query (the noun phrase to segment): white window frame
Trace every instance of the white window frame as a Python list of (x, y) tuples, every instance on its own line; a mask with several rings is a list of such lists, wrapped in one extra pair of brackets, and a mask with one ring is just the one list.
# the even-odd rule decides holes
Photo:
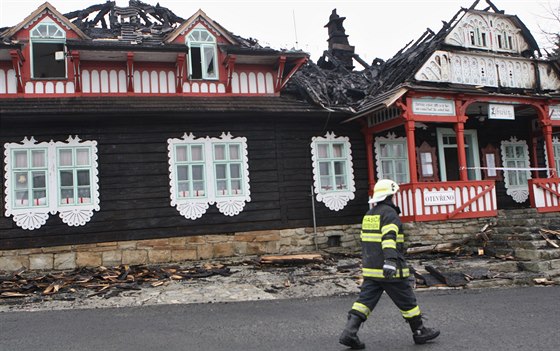
[[(560, 138), (558, 137), (553, 137), (552, 142), (553, 149), (554, 155), (554, 161), (557, 174), (560, 172)], [(552, 174), (551, 173), (551, 168), (549, 164), (547, 150), (546, 146), (545, 145), (544, 150), (544, 151), (546, 163), (548, 167), (547, 172), (547, 177), (550, 178)]]
[[(468, 47), (479, 48), (490, 48), (490, 31), (483, 18), (479, 16), (470, 19), (466, 28), (466, 34), (467, 36), (466, 41)], [(471, 38), (471, 34), (475, 42), (476, 43), (472, 43)]]
[[(33, 138), (24, 138), (21, 143), (4, 143), (6, 168), (5, 177), (6, 196), (5, 201), (5, 216), (12, 216), (17, 225), (22, 228), (28, 230), (38, 229), (45, 224), (50, 214), (58, 213), (63, 222), (70, 226), (81, 226), (90, 221), (94, 211), (99, 211), (99, 194), (97, 162), (97, 141), (82, 141), (77, 137), (70, 136), (66, 142), (43, 142), (39, 143)], [(38, 201), (37, 205), (29, 205), (29, 200), (27, 206), (17, 206), (15, 196), (18, 179), (25, 168), (16, 167), (15, 153), (25, 151), (30, 154), (38, 150), (44, 151), (46, 164), (40, 169), (45, 172), (45, 198)], [(61, 183), (59, 177), (60, 171), (65, 168), (59, 167), (58, 158), (58, 153), (60, 149), (71, 150), (88, 150), (88, 157), (87, 164), (80, 167), (72, 167), (73, 177), (73, 184), (76, 184), (77, 179), (74, 171), (83, 170), (89, 170), (89, 192), (90, 196), (86, 202), (74, 200), (63, 205), (60, 197)], [(32, 167), (26, 168), (29, 176), (33, 171)], [(78, 192), (78, 186), (73, 190)], [(32, 185), (27, 188), (32, 190)], [(82, 191), (86, 186), (82, 186)]]
[[(180, 138), (168, 138), (168, 153), (170, 176), (170, 193), (171, 205), (177, 208), (181, 215), (188, 219), (195, 220), (205, 214), (210, 205), (215, 203), (220, 212), (228, 216), (238, 215), (244, 209), (246, 202), (251, 201), (250, 194), (247, 143), (246, 137), (234, 137), (229, 133), (224, 133), (218, 138), (203, 137), (197, 138), (191, 133), (186, 133)], [(179, 179), (178, 167), (191, 164), (203, 165), (204, 194), (190, 194), (186, 196), (179, 194), (185, 189), (178, 186), (183, 179)], [(203, 160), (178, 162), (177, 153), (177, 147), (184, 147), (191, 148), (193, 145), (202, 146)], [(226, 172), (230, 175), (223, 179), (227, 184), (228, 193), (221, 193), (217, 183), (216, 170), (219, 165), (226, 165)], [(219, 145), (225, 145), (226, 149), (231, 150), (230, 146), (235, 146), (238, 150), (237, 157), (233, 159), (229, 150), (226, 158), (227, 159), (215, 160), (215, 147)], [(238, 177), (231, 177), (233, 165), (239, 165)], [(239, 180), (239, 187), (234, 189), (232, 185)]]
[[(218, 60), (217, 43), (215, 36), (210, 33), (210, 31), (201, 25), (197, 25), (192, 31), (188, 33), (185, 40), (189, 50), (189, 79), (194, 80), (219, 80)], [(192, 48), (199, 48), (200, 52), (201, 66), (200, 68), (201, 72), (201, 78), (193, 78), (192, 75), (193, 69), (192, 54)], [(213, 57), (213, 71), (215, 72), (213, 76), (208, 75), (206, 67), (208, 66), (206, 50), (210, 50)], [(202, 35), (201, 33), (206, 33), (206, 39), (201, 39)]]
[[(68, 73), (66, 55), (66, 32), (50, 18), (48, 16), (30, 30), (30, 58), (31, 77), (34, 79), (67, 79)], [(35, 72), (34, 51), (34, 44), (63, 44), (64, 59), (63, 57), (64, 65), (64, 76), (58, 77), (37, 77)], [(47, 33), (44, 33), (39, 29), (44, 27), (53, 28), (55, 31), (47, 30)]]
[[(514, 135), (508, 140), (503, 140), (501, 143), (501, 150), (502, 164), (504, 168), (530, 168), (530, 162), (528, 145), (525, 140), (518, 140)], [(521, 203), (525, 202), (528, 198), (529, 192), (528, 180), (532, 178), (530, 170), (504, 170), (503, 173), (506, 190), (506, 193), (512, 197), (516, 202)], [(515, 177), (519, 180), (519, 176), (524, 173), (526, 180), (525, 184), (511, 184), (509, 177), (510, 172), (514, 172)], [(521, 157), (506, 157), (508, 147), (512, 147), (523, 151)]]
[[(472, 162), (472, 169), (467, 170), (470, 174), (474, 175), (474, 179), (469, 176), (469, 180), (481, 180), (482, 179), (480, 167), (480, 161), (477, 131), (471, 129), (467, 129), (463, 132), (465, 140), (465, 153), (468, 161), (469, 157)], [(447, 145), (449, 147), (458, 148), (457, 144), (445, 144), (443, 138), (446, 136), (453, 135), (456, 139), (456, 134), (454, 130), (450, 128), (437, 128), (436, 132), (438, 144), (438, 154), (440, 169), (441, 181), (447, 181), (447, 175), (445, 165), (445, 154), (444, 149)]]
[[(410, 183), (410, 178), (409, 159), (407, 141), (407, 137), (396, 137), (395, 133), (388, 133), (386, 137), (376, 137), (374, 143), (376, 159), (376, 170), (378, 179), (390, 179), (400, 184), (406, 183)], [(397, 158), (392, 156), (386, 157), (382, 157), (382, 147), (385, 145), (401, 145), (403, 152), (403, 156)], [(405, 176), (401, 179), (397, 178), (395, 171), (396, 170), (395, 163), (398, 162), (404, 162), (404, 166)], [(383, 170), (383, 162), (386, 161), (392, 162), (392, 172), (386, 175)]]
[[(318, 202), (323, 202), (328, 209), (338, 211), (344, 208), (350, 200), (355, 199), (355, 187), (352, 158), (351, 145), (348, 137), (341, 136), (337, 137), (333, 132), (327, 132), (324, 137), (312, 137), (311, 149), (313, 169), (314, 187), (314, 191)], [(329, 177), (329, 182), (336, 185), (337, 181), (336, 178), (344, 177), (344, 188), (336, 189), (335, 185), (331, 190), (322, 185), (322, 177)], [(320, 164), (324, 162), (328, 164), (328, 175), (321, 174), (321, 169)], [(327, 150), (327, 156), (323, 158), (320, 152), (321, 146), (326, 146)], [(341, 155), (334, 155), (334, 145), (340, 146)], [(335, 164), (342, 164), (340, 170), (342, 173), (335, 174)]]

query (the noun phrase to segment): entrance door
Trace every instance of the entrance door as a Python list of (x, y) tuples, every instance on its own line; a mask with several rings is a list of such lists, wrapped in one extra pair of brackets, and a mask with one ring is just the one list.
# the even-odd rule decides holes
[[(444, 181), (452, 181), (459, 180), (459, 167), (456, 135), (454, 129), (444, 128), (437, 128), (438, 150), (441, 180)], [(480, 163), (478, 149), (477, 130), (464, 130), (465, 146), (465, 150), (467, 162), (468, 180), (481, 180)]]

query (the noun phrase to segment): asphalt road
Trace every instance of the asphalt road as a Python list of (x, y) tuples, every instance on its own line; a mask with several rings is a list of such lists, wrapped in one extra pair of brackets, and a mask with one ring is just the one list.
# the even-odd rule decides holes
[[(210, 304), (170, 305), (130, 308), (0, 313), (0, 351), (48, 351), (131, 350), (186, 351), (291, 350), (311, 351), (346, 350), (337, 340), (344, 325), (347, 312), (356, 296), (323, 298)], [(418, 292), (419, 305), (428, 318), (427, 325), (440, 327), (442, 334), (435, 341), (425, 345), (414, 345), (408, 325), (404, 323), (397, 309), (385, 295), (359, 334), (369, 350), (446, 350), (530, 350), (535, 351), (560, 350), (560, 286), (550, 287)]]

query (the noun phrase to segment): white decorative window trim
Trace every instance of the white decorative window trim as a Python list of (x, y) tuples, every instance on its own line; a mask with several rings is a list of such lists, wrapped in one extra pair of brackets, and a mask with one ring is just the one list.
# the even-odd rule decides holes
[[(559, 137), (553, 137), (552, 142), (553, 149), (554, 155), (554, 160), (556, 168), (556, 173), (560, 172), (560, 139)], [(551, 167), (548, 160), (548, 154), (546, 146), (544, 148), (544, 153), (545, 161), (547, 165), (547, 177), (550, 178), (551, 176)]]
[[(218, 138), (202, 137), (197, 139), (192, 133), (188, 134), (186, 133), (180, 138), (172, 138), (168, 139), (168, 153), (170, 180), (170, 192), (171, 206), (176, 207), (180, 214), (188, 219), (194, 220), (203, 216), (206, 212), (210, 205), (215, 204), (221, 213), (228, 216), (234, 216), (239, 214), (244, 208), (246, 203), (251, 201), (250, 192), (248, 161), (247, 142), (246, 137), (234, 137), (229, 133), (224, 133)], [(191, 144), (204, 145), (204, 169), (205, 195), (195, 198), (180, 198), (178, 195), (178, 185), (177, 165), (175, 161), (175, 150), (176, 146), (183, 146)], [(240, 145), (241, 169), (241, 181), (242, 193), (234, 195), (219, 195), (217, 191), (214, 162), (213, 146), (217, 144), (236, 144)]]
[[(313, 168), (314, 190), (318, 202), (323, 202), (328, 209), (338, 211), (344, 208), (350, 200), (355, 199), (355, 184), (354, 179), (351, 146), (348, 137), (341, 136), (337, 137), (333, 132), (327, 132), (324, 137), (312, 137), (311, 149)], [(342, 190), (332, 189), (334, 190), (325, 190), (321, 188), (319, 165), (318, 144), (320, 143), (341, 143), (344, 145), (345, 155), (345, 169), (347, 185), (346, 189)]]
[[(529, 194), (529, 188), (528, 183), (523, 185), (514, 185), (510, 184), (508, 175), (506, 170), (504, 170), (504, 176), (505, 188), (507, 189), (506, 193), (512, 197), (515, 202), (521, 203), (525, 202), (528, 198)], [(517, 140), (516, 136), (511, 136), (510, 140), (505, 140), (501, 142), (501, 150), (502, 164), (504, 168), (508, 168), (507, 167), (508, 158), (506, 158), (506, 146), (522, 146), (524, 151), (524, 168), (529, 168), (529, 152), (527, 142), (524, 140)], [(527, 179), (531, 179), (531, 172), (527, 170), (526, 175)]]
[[(12, 216), (18, 226), (27, 230), (37, 229), (44, 225), (50, 214), (58, 213), (63, 222), (70, 226), (81, 226), (90, 221), (94, 211), (99, 211), (99, 196), (97, 150), (97, 141), (82, 141), (77, 137), (68, 136), (67, 142), (44, 142), (38, 143), (32, 136), (29, 140), (26, 136), (21, 143), (8, 143), (4, 144), (5, 168), (5, 216)], [(14, 206), (14, 189), (16, 181), (13, 176), (15, 161), (13, 157), (13, 152), (22, 150), (28, 151), (37, 150), (43, 150), (46, 154), (45, 159), (46, 163), (45, 186), (46, 195), (41, 205), (19, 208)], [(58, 174), (57, 151), (60, 147), (72, 149), (84, 148), (89, 150), (89, 165), (83, 168), (89, 170), (90, 193), (91, 197), (88, 204), (64, 205), (59, 205), (59, 193), (60, 187)]]
[(408, 160), (408, 153), (407, 142), (408, 142), (406, 137), (397, 137), (395, 133), (389, 132), (386, 137), (376, 137), (374, 145), (376, 158), (376, 173), (379, 179), (387, 178), (383, 172), (381, 154), (381, 145), (388, 143), (400, 143), (404, 144), (404, 152), (406, 160), (405, 165), (407, 179), (402, 182), (400, 182), (396, 179), (392, 179), (398, 183), (407, 183), (410, 181), (410, 172)]

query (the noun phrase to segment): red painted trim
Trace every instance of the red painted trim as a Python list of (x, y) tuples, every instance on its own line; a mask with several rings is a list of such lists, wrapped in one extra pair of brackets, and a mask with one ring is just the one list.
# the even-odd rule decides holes
[(464, 138), (464, 124), (460, 122), (457, 122), (454, 127), (456, 135), (459, 167), (459, 175), (461, 181), (468, 181), (467, 163), (466, 158), (466, 154)]
[(134, 53), (130, 52), (128, 53), (127, 54), (127, 74), (128, 78), (127, 87), (127, 91), (131, 93), (134, 92)]
[(22, 74), (22, 70), (23, 62), (26, 60), (20, 50), (10, 50), (10, 54), (12, 61), (12, 65), (15, 71), (17, 83), (17, 92), (19, 93), (23, 93), (24, 91), (23, 87)]
[(80, 60), (79, 51), (71, 51), (70, 56), (70, 60), (72, 63), (72, 65), (74, 73), (74, 83), (75, 87), (74, 88), (76, 93), (80, 93), (82, 90), (81, 73)]
[(373, 142), (374, 138), (372, 132), (367, 128), (363, 128), (362, 133), (364, 136), (366, 144), (367, 165), (368, 167), (368, 195), (371, 196), (373, 195), (373, 190), (375, 183), (375, 170), (374, 163), (373, 146), (374, 148)]
[(417, 163), (415, 149), (416, 151), (415, 135), (414, 133), (415, 129), (415, 125), (413, 120), (406, 121), (405, 130), (407, 139), (408, 159), (409, 163), (410, 183), (418, 183), (417, 170)]
[(477, 201), (489, 192), (493, 190), (493, 188), (489, 187), (487, 188), (481, 192), (476, 194), (475, 197), (472, 198), (466, 202), (463, 203), (463, 205), (453, 211), (452, 213), (448, 214), (448, 218), (450, 219), (454, 217), (459, 213), (463, 211), (463, 210)]
[(235, 69), (236, 55), (229, 55), (226, 60), (226, 64), (225, 62), (227, 73), (226, 92), (231, 94), (232, 90), (232, 82), (233, 74)]
[(298, 69), (309, 60), (306, 57), (304, 58), (298, 59), (295, 64), (291, 71), (284, 77), (283, 76), (282, 82), (279, 88), (279, 90), (283, 89), (289, 80)]
[(276, 81), (275, 92), (279, 92), (281, 90), (282, 82), (282, 77), (283, 77), (286, 60), (286, 56), (280, 56), (278, 60), (278, 67)]
[(186, 68), (185, 70), (186, 54), (179, 54), (177, 55), (176, 66), (176, 92), (179, 93), (183, 93), (183, 85), (185, 74)]
[(374, 134), (380, 133), (386, 130), (387, 130), (404, 125), (406, 121), (405, 119), (401, 117), (397, 117), (397, 118), (392, 119), (378, 124), (372, 127), (368, 128), (369, 131)]
[[(529, 179), (529, 189), (531, 206), (537, 209), (537, 211), (542, 213), (549, 212), (560, 212), (560, 193), (549, 186), (555, 182), (557, 188), (560, 188), (560, 178), (542, 178), (540, 179)], [(553, 202), (551, 198), (550, 200), (547, 196), (544, 196), (544, 207), (537, 207), (536, 203), (535, 194), (533, 188), (535, 186), (540, 188), (544, 191), (550, 193), (550, 196), (555, 196), (556, 202), (556, 206)]]

